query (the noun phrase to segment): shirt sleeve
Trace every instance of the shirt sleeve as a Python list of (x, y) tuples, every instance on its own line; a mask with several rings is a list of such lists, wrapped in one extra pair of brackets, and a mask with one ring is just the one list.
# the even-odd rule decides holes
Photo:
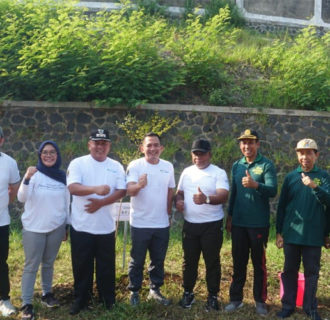
[(27, 185), (22, 182), (20, 185), (19, 190), (18, 188), (17, 198), (19, 202), (24, 203), (30, 198), (33, 191), (35, 182), (35, 176), (36, 175), (32, 176), (28, 185)]
[(232, 216), (233, 214), (233, 209), (235, 201), (237, 189), (234, 176), (235, 168), (235, 164), (234, 164), (231, 171), (231, 181), (232, 183), (230, 196), (229, 201), (228, 211), (228, 215)]
[(119, 162), (118, 165), (118, 175), (116, 189), (125, 190), (126, 190), (126, 177), (125, 172), (123, 167)]
[(330, 177), (328, 174), (322, 178), (322, 184), (319, 186), (318, 186), (312, 191), (315, 195), (319, 202), (328, 207), (330, 207)]
[(14, 159), (12, 162), (10, 173), (9, 180), (9, 184), (15, 184), (19, 182), (20, 180), (20, 176), (18, 168), (17, 163)]
[(266, 167), (265, 169), (264, 176), (264, 183), (262, 183), (258, 182), (258, 186), (257, 191), (258, 192), (263, 196), (270, 197), (275, 197), (277, 192), (277, 177), (275, 168), (273, 164), (269, 163)]
[(216, 184), (216, 189), (224, 189), (228, 191), (229, 191), (229, 185), (228, 178), (226, 172), (222, 169), (220, 169), (220, 171), (217, 177)]
[(137, 165), (136, 167), (135, 162), (131, 162), (128, 166), (127, 168), (126, 177), (126, 184), (128, 184), (130, 182), (138, 182), (139, 174), (139, 173), (137, 169)]
[(177, 190), (180, 191), (184, 191), (184, 187), (183, 182), (185, 174), (185, 170), (184, 170), (181, 175), (179, 179)]
[(171, 177), (170, 175), (169, 186), (167, 187), (171, 188), (175, 188), (176, 186), (175, 182), (174, 169), (172, 164), (171, 167), (171, 171), (170, 173)]
[(276, 222), (276, 233), (282, 233), (283, 225), (285, 216), (285, 212), (288, 200), (288, 184), (287, 177), (286, 177), (283, 183), (283, 185), (281, 191), (277, 209)]
[(73, 160), (69, 165), (67, 172), (67, 186), (71, 185), (69, 184), (77, 183), (82, 184), (82, 180), (81, 167), (79, 164), (79, 161)]

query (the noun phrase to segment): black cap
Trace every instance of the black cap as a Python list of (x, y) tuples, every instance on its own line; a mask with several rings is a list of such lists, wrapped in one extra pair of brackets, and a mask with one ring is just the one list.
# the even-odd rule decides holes
[(92, 131), (90, 136), (89, 139), (94, 141), (98, 141), (103, 140), (111, 142), (109, 135), (109, 131), (107, 130), (101, 129), (97, 129)]
[(211, 146), (209, 141), (208, 140), (200, 139), (196, 139), (192, 144), (192, 146), (191, 151), (193, 152), (198, 151), (206, 153), (207, 152), (211, 151)]
[(240, 137), (236, 138), (239, 140), (248, 139), (255, 140), (259, 140), (259, 136), (257, 132), (254, 130), (247, 129), (241, 133)]

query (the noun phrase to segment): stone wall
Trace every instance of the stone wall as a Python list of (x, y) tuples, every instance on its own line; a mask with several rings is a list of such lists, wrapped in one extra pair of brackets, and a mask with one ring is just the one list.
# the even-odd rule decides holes
[(235, 138), (246, 128), (255, 128), (261, 135), (261, 152), (274, 161), (277, 167), (279, 182), (283, 181), (284, 175), (297, 165), (294, 148), (298, 140), (305, 137), (310, 137), (315, 139), (319, 145), (321, 152), (319, 161), (323, 168), (330, 169), (329, 157), (330, 145), (330, 112), (324, 112), (268, 109), (262, 110), (241, 108), (196, 106), (168, 105), (147, 105), (138, 109), (116, 108), (112, 109), (93, 106), (87, 103), (66, 103), (12, 102), (4, 101), (0, 106), (0, 124), (4, 131), (6, 140), (2, 150), (17, 159), (22, 176), (28, 166), (36, 164), (37, 157), (36, 151), (40, 143), (46, 139), (53, 139), (59, 144), (62, 155), (64, 169), (71, 159), (81, 155), (87, 153), (87, 139), (92, 128), (101, 127), (110, 130), (113, 145), (110, 156), (120, 161), (121, 146), (127, 145), (127, 139), (123, 131), (117, 125), (129, 112), (141, 119), (145, 119), (156, 112), (163, 116), (174, 118), (178, 116), (182, 121), (165, 135), (163, 141), (165, 149), (172, 150), (168, 157), (175, 167), (177, 181), (181, 170), (190, 164), (190, 148), (192, 140), (198, 137), (204, 137), (211, 140), (213, 146), (214, 162), (225, 169), (229, 175), (231, 164), (241, 155)]

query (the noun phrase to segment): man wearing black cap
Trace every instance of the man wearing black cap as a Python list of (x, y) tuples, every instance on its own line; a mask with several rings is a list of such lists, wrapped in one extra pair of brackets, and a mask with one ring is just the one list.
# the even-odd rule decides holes
[(243, 306), (243, 289), (246, 279), (246, 272), (250, 251), (254, 269), (254, 279), (253, 292), (256, 305), (256, 312), (260, 315), (267, 315), (267, 307), (265, 303), (267, 297), (267, 275), (265, 253), (265, 249), (268, 241), (270, 213), (269, 198), (275, 196), (277, 191), (277, 180), (275, 168), (272, 162), (263, 156), (258, 152), (260, 145), (258, 133), (256, 131), (247, 129), (238, 138), (240, 147), (243, 157), (234, 163), (232, 169), (232, 189), (229, 202), (228, 216), (226, 228), (228, 232), (231, 232), (232, 242), (233, 270), (232, 282), (230, 288), (230, 303), (225, 307), (225, 311), (231, 312)]
[[(12, 305), (9, 298), (10, 285), (8, 267), (7, 261), (9, 249), (9, 230), (10, 218), (8, 208), (8, 204), (12, 202), (16, 197), (19, 186), (20, 176), (16, 161), (12, 158), (4, 153), (0, 151), (0, 166), (1, 170), (0, 181), (0, 315), (5, 316), (9, 316), (15, 313), (15, 309)], [(1, 126), (0, 128), (0, 147), (2, 147), (4, 140), (4, 136)]]
[(126, 192), (125, 177), (124, 169), (120, 163), (107, 157), (110, 150), (111, 144), (108, 130), (98, 129), (91, 133), (88, 144), (90, 154), (75, 159), (70, 163), (67, 174), (67, 182), (68, 188), (73, 197), (71, 213), (71, 247), (75, 300), (69, 313), (73, 315), (78, 313), (87, 306), (93, 290), (94, 261), (96, 264), (96, 282), (100, 300), (105, 304), (106, 308), (110, 309), (115, 302), (115, 223), (111, 214), (112, 204), (124, 196)]
[(211, 163), (211, 147), (209, 141), (203, 139), (199, 139), (193, 142), (191, 151), (192, 161), (193, 165), (185, 169), (181, 175), (176, 196), (176, 207), (178, 211), (183, 212), (184, 216), (184, 222), (182, 234), (182, 244), (184, 253), (183, 272), (183, 284), (184, 292), (180, 304), (184, 308), (190, 308), (194, 301), (194, 295), (193, 291), (197, 277), (200, 254), (202, 253), (206, 267), (206, 278), (208, 293), (208, 297), (206, 305), (206, 311), (215, 310), (219, 310), (217, 297), (220, 287), (221, 270), (220, 265), (220, 250), (222, 245), (223, 233), (223, 220), (224, 214), (222, 206), (227, 200), (229, 191), (228, 179), (225, 171), (216, 166)]

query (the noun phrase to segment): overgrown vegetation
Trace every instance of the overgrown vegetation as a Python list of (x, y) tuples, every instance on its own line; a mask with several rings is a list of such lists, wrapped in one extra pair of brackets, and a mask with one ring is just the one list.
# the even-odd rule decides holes
[(318, 37), (315, 28), (306, 28), (294, 40), (287, 36), (259, 35), (242, 28), (241, 15), (231, 0), (212, 0), (206, 8), (206, 14), (202, 17), (194, 14), (194, 1), (187, 0), (185, 19), (179, 23), (167, 18), (156, 0), (139, 0), (137, 4), (138, 10), (132, 10), (131, 4), (124, 4), (122, 10), (110, 12), (101, 11), (94, 15), (87, 15), (85, 10), (76, 7), (72, 1), (38, 0), (0, 0), (0, 95), (1, 99), (73, 101), (95, 101), (103, 105), (113, 105), (124, 104), (132, 106), (147, 102), (164, 102), (193, 103), (219, 105), (330, 110), (330, 32)]

